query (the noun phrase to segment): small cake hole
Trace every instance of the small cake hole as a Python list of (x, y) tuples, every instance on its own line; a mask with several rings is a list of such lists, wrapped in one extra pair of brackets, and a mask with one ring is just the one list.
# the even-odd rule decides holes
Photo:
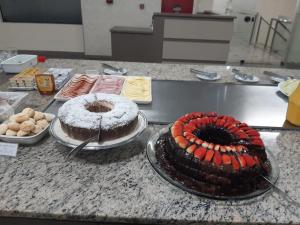
[(105, 101), (98, 101), (96, 102), (91, 103), (87, 105), (86, 104), (86, 109), (91, 112), (99, 113), (103, 113), (111, 111), (113, 108), (114, 107), (112, 103)]
[(194, 132), (194, 133), (197, 137), (202, 139), (204, 141), (208, 141), (206, 142), (213, 143), (223, 145), (229, 145), (233, 142), (233, 138), (232, 135), (225, 130), (218, 128), (209, 126), (204, 129), (199, 129)]

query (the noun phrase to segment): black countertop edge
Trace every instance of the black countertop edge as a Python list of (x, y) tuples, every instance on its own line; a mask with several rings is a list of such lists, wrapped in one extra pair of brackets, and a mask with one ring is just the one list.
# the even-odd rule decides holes
[(153, 29), (149, 27), (150, 28), (138, 27), (122, 26), (115, 26), (110, 29), (110, 31), (113, 33), (133, 33), (137, 34), (135, 33), (146, 34), (151, 34), (153, 33)]

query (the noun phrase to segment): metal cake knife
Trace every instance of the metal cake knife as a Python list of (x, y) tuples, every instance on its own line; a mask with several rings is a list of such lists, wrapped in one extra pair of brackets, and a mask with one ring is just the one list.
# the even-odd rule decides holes
[(79, 152), (89, 143), (97, 140), (99, 143), (101, 140), (101, 130), (102, 116), (100, 116), (99, 125), (99, 130), (97, 134), (97, 135), (94, 136), (88, 139), (76, 147), (71, 150), (67, 155), (66, 158), (68, 159), (72, 158)]

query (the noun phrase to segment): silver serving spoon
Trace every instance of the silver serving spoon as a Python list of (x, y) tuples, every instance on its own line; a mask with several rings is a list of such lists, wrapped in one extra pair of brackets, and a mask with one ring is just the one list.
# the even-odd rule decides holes
[(85, 147), (88, 143), (98, 140), (98, 144), (101, 140), (101, 127), (102, 117), (100, 117), (99, 126), (99, 130), (97, 134), (97, 135), (94, 136), (88, 139), (76, 147), (71, 150), (67, 155), (66, 158), (68, 159), (72, 158)]
[(127, 72), (127, 70), (123, 68), (118, 68), (105, 63), (102, 63), (103, 67), (109, 68), (110, 69), (114, 71), (123, 75), (125, 75)]
[(197, 74), (207, 77), (209, 79), (215, 79), (217, 77), (217, 73), (216, 72), (212, 73), (198, 70), (194, 69), (191, 68), (190, 71), (191, 72), (195, 74)]
[(244, 80), (250, 80), (250, 81), (254, 80), (254, 76), (253, 75), (249, 75), (241, 72), (241, 71), (236, 69), (232, 69), (233, 74), (234, 73), (240, 77)]

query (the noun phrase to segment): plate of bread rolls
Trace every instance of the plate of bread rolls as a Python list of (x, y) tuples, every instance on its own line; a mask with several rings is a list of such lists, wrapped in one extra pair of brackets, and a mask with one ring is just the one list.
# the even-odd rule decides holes
[(55, 115), (47, 113), (36, 111), (31, 108), (25, 108), (22, 112), (13, 115), (9, 117), (9, 119), (0, 124), (0, 140), (7, 142), (13, 143), (26, 144), (33, 144), (37, 142), (44, 136), (48, 133), (48, 129), (51, 122), (54, 119)]

